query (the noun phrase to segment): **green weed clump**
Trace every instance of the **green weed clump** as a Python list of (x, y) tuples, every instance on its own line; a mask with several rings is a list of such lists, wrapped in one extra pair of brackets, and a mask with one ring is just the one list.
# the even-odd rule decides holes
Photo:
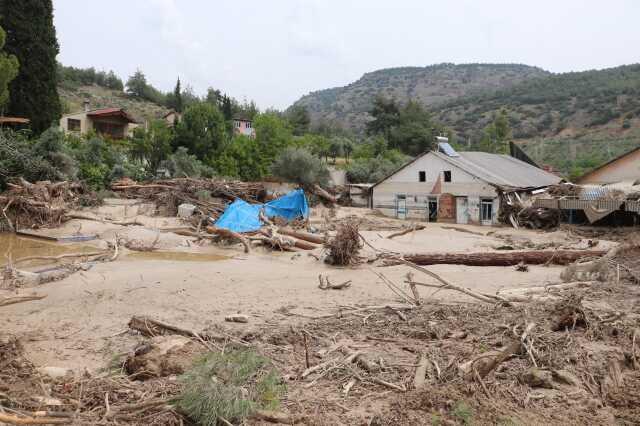
[(252, 350), (245, 349), (227, 351), (223, 353), (209, 353), (195, 364), (192, 368), (181, 377), (185, 388), (177, 400), (177, 407), (200, 425), (215, 426), (221, 418), (233, 423), (241, 421), (257, 409), (273, 410), (277, 409), (281, 398), (285, 391), (285, 387), (270, 361)]

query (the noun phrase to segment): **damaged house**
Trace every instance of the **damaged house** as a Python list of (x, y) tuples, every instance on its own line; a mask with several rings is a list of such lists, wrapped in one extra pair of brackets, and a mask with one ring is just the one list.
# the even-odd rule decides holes
[(532, 206), (552, 209), (559, 209), (567, 222), (578, 224), (586, 224), (628, 226), (640, 224), (640, 147), (624, 154), (587, 173), (576, 180), (576, 185), (570, 184), (559, 185), (540, 195), (536, 199)]
[(531, 192), (560, 182), (561, 178), (511, 156), (481, 152), (457, 152), (446, 142), (446, 138), (438, 138), (439, 142), (437, 150), (425, 152), (390, 175), (372, 186), (370, 206), (386, 215), (403, 219), (422, 220), (467, 224), (466, 223), (489, 225), (498, 223), (498, 214), (500, 207), (500, 192), (516, 193), (519, 198), (526, 199)]

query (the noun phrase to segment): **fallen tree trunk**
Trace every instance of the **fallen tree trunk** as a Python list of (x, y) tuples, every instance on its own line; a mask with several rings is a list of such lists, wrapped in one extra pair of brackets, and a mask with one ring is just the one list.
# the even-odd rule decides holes
[(319, 244), (323, 244), (326, 242), (326, 238), (323, 236), (310, 233), (306, 232), (293, 230), (289, 228), (278, 228), (278, 233), (296, 238), (297, 239), (306, 241), (312, 243)]
[[(608, 252), (604, 251), (572, 250), (533, 250), (531, 251), (502, 252), (466, 253), (434, 253), (414, 254), (404, 255), (403, 258), (408, 261), (415, 264), (424, 266), (428, 265), (449, 264), (472, 266), (513, 266), (523, 262), (530, 265), (550, 264), (565, 265), (572, 263), (582, 258), (597, 257), (602, 257)], [(386, 266), (402, 264), (397, 259), (390, 259), (384, 262)]]
[(319, 247), (315, 244), (285, 235), (281, 235), (275, 227), (271, 227), (267, 228), (263, 228), (259, 231), (261, 235), (265, 237), (263, 241), (275, 248), (283, 250), (294, 247), (304, 250), (313, 250)]
[(40, 300), (46, 297), (46, 295), (26, 295), (24, 296), (15, 296), (3, 298), (0, 298), (0, 306), (4, 306), (30, 301), (36, 300)]
[(312, 188), (312, 192), (332, 205), (335, 205), (337, 201), (335, 197), (325, 190), (318, 185), (316, 183)]
[(416, 225), (414, 226), (401, 231), (390, 234), (385, 238), (390, 239), (400, 236), (405, 235), (412, 232), (420, 230), (424, 230), (426, 227), (423, 225)]
[(206, 229), (208, 233), (212, 234), (217, 235), (223, 238), (230, 239), (238, 240), (244, 247), (244, 252), (249, 254), (250, 248), (249, 241), (242, 235), (224, 228), (220, 228), (213, 226), (208, 226)]

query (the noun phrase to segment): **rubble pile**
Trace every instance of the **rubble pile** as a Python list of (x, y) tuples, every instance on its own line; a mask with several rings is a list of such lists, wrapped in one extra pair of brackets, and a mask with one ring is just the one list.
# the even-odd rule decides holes
[(168, 180), (160, 180), (147, 184), (140, 184), (129, 179), (120, 180), (111, 185), (111, 189), (127, 198), (138, 198), (148, 200), (165, 207), (168, 215), (175, 215), (178, 210), (178, 206), (185, 203), (194, 205), (202, 214), (215, 220), (223, 213), (228, 203), (240, 199), (249, 202), (264, 202), (267, 198), (267, 191), (262, 183), (252, 182), (231, 181), (208, 179), (176, 178)]
[(43, 181), (31, 183), (21, 178), (17, 181), (8, 184), (8, 190), (0, 194), (0, 230), (13, 230), (21, 228), (31, 228), (59, 226), (62, 222), (66, 220), (68, 211), (76, 207), (100, 204), (97, 196), (82, 183), (65, 181), (57, 182)]

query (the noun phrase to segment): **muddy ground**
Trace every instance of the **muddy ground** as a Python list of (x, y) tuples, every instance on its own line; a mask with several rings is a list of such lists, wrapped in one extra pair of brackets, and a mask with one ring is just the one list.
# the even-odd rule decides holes
[[(32, 399), (45, 393), (75, 407), (82, 415), (76, 419), (77, 424), (109, 423), (103, 393), (111, 394), (112, 404), (130, 403), (174, 395), (177, 390), (175, 374), (142, 382), (128, 379), (112, 369), (138, 345), (149, 340), (126, 326), (133, 315), (142, 315), (193, 330), (212, 330), (228, 339), (215, 345), (251, 346), (272, 359), (286, 381), (288, 390), (281, 410), (306, 424), (637, 424), (640, 415), (636, 398), (640, 385), (637, 360), (638, 288), (627, 276), (574, 289), (531, 302), (500, 306), (479, 302), (459, 292), (436, 289), (420, 289), (422, 305), (409, 310), (372, 309), (403, 303), (374, 271), (408, 291), (403, 283), (409, 267), (365, 263), (338, 269), (317, 260), (323, 252), (276, 253), (260, 247), (245, 255), (240, 245), (213, 245), (165, 231), (185, 225), (179, 219), (153, 216), (154, 206), (129, 200), (109, 200), (104, 206), (81, 213), (117, 221), (134, 220), (140, 224), (126, 226), (90, 220), (74, 220), (57, 229), (37, 231), (47, 236), (98, 235), (95, 241), (62, 244), (0, 236), (1, 252), (13, 259), (36, 254), (50, 255), (101, 249), (116, 238), (157, 249), (149, 253), (122, 248), (116, 261), (95, 264), (62, 280), (30, 288), (4, 288), (0, 296), (37, 293), (45, 299), (0, 307), (5, 341), (3, 362), (13, 365), (0, 388), (0, 396), (17, 402), (30, 397), (32, 411), (42, 407)], [(321, 232), (350, 217), (357, 218), (367, 244), (360, 254), (372, 259), (378, 249), (397, 253), (493, 251), (504, 245), (519, 249), (587, 248), (595, 243), (568, 230), (545, 232), (465, 225), (427, 224), (426, 229), (392, 239), (385, 238), (408, 223), (375, 215), (365, 209), (341, 208), (335, 211), (317, 207), (310, 220), (311, 227)], [(453, 283), (486, 293), (561, 283), (562, 266), (529, 266), (527, 273), (511, 267), (476, 267), (439, 265), (428, 268)], [(464, 377), (459, 365), (503, 348), (520, 338), (530, 324), (531, 353), (516, 353), (484, 378)], [(112, 420), (124, 424), (178, 424), (185, 419), (168, 409)], [(425, 387), (412, 389), (416, 367), (424, 356), (428, 361)], [(351, 286), (343, 290), (322, 290), (317, 287), (320, 273), (335, 283), (351, 280)], [(223, 318), (238, 313), (249, 316), (249, 324), (228, 323)], [(308, 357), (310, 365), (326, 363), (326, 367), (301, 379)], [(600, 234), (597, 247), (607, 249), (617, 245)], [(33, 271), (49, 267), (40, 260), (22, 266)], [(353, 352), (362, 352), (364, 361), (342, 363)], [(72, 370), (65, 378), (49, 378), (51, 371)], [(568, 314), (575, 321), (555, 327)], [(187, 352), (201, 353), (202, 345), (192, 343), (196, 348)]]

